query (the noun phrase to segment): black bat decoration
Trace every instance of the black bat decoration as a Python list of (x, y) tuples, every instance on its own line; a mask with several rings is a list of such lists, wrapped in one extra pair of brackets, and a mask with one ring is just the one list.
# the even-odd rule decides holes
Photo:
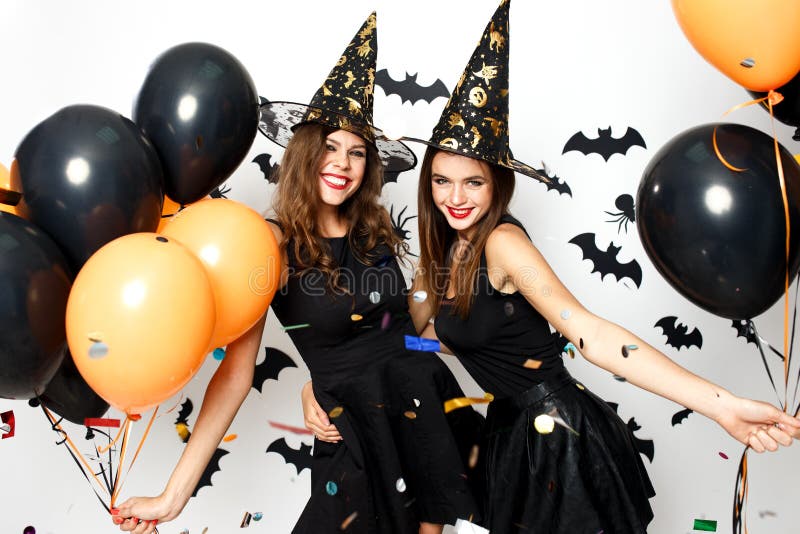
[(211, 478), (216, 472), (221, 470), (220, 461), (222, 457), (229, 453), (229, 451), (219, 448), (217, 448), (211, 458), (200, 478), (197, 485), (194, 490), (192, 497), (196, 497), (200, 489), (206, 486), (212, 486)]
[(663, 333), (667, 338), (667, 345), (671, 346), (679, 350), (684, 347), (690, 348), (691, 346), (695, 346), (700, 350), (702, 347), (702, 334), (696, 327), (688, 334), (688, 327), (678, 321), (677, 317), (673, 316), (667, 316), (658, 320), (654, 326), (662, 329)]
[(600, 272), (602, 281), (606, 275), (611, 274), (619, 281), (627, 277), (633, 281), (637, 287), (640, 287), (642, 280), (642, 270), (638, 263), (635, 259), (625, 263), (622, 263), (617, 260), (617, 255), (622, 248), (615, 246), (611, 241), (605, 252), (597, 247), (594, 233), (583, 233), (572, 238), (569, 243), (577, 245), (581, 249), (583, 259), (592, 261), (594, 265), (591, 273)]
[(272, 184), (276, 184), (278, 181), (278, 175), (279, 163), (271, 163), (272, 154), (267, 153), (263, 153), (256, 156), (251, 162), (258, 164), (260, 169), (264, 175), (265, 179)]
[(673, 415), (671, 419), (671, 423), (673, 427), (681, 423), (686, 420), (691, 413), (693, 413), (693, 410), (687, 408), (677, 412)]
[[(653, 440), (643, 439), (638, 438), (634, 433), (642, 428), (636, 423), (635, 418), (631, 417), (626, 424), (631, 432), (635, 446), (639, 453), (647, 457), (651, 464), (654, 458), (654, 444)], [(611, 406), (614, 411), (618, 414), (618, 403), (608, 402), (606, 403)]]
[(572, 151), (577, 151), (587, 155), (593, 153), (601, 155), (607, 162), (613, 154), (620, 154), (625, 155), (630, 148), (634, 146), (640, 146), (646, 149), (646, 145), (644, 140), (637, 130), (628, 127), (623, 137), (619, 138), (612, 137), (611, 132), (610, 126), (607, 130), (598, 128), (598, 137), (593, 139), (588, 138), (580, 131), (575, 134), (568, 140), (563, 149), (562, 154)]
[(279, 438), (270, 444), (266, 449), (266, 453), (274, 452), (283, 457), (286, 463), (294, 465), (297, 471), (298, 475), (306, 468), (311, 469), (312, 463), (311, 445), (301, 444), (299, 449), (294, 449), (290, 447), (284, 438)]
[(211, 198), (216, 198), (214, 199), (220, 198), (225, 199), (229, 198), (225, 195), (231, 191), (231, 187), (225, 188), (223, 185), (216, 188), (209, 194)]
[(263, 383), (268, 379), (278, 380), (278, 376), (281, 370), (291, 367), (298, 367), (292, 358), (283, 352), (273, 347), (265, 347), (265, 357), (263, 361), (255, 366), (253, 382), (252, 387), (262, 393)]
[(417, 74), (411, 75), (406, 72), (405, 78), (399, 81), (395, 80), (391, 77), (386, 69), (381, 69), (375, 73), (375, 84), (381, 87), (387, 96), (393, 94), (397, 94), (401, 99), (401, 103), (408, 101), (414, 104), (419, 101), (423, 100), (429, 103), (439, 97), (443, 97), (448, 98), (450, 94), (445, 84), (439, 79), (429, 86), (422, 86), (416, 82)]
[(176, 430), (181, 439), (184, 443), (188, 442), (191, 433), (188, 427), (188, 418), (191, 414), (193, 410), (193, 403), (188, 397), (181, 405), (177, 418), (175, 422)]
[(546, 165), (542, 161), (542, 168), (535, 170), (551, 179), (549, 183), (544, 183), (548, 191), (557, 191), (561, 195), (565, 194), (572, 198), (571, 189), (569, 185), (555, 174), (551, 175), (549, 170)]
[[(747, 320), (732, 320), (731, 325), (733, 328), (737, 330), (737, 337), (744, 337), (748, 343), (759, 345), (756, 332), (754, 326)], [(763, 351), (763, 347), (769, 348), (772, 352), (783, 361), (784, 357), (782, 353), (769, 344), (767, 341), (762, 338), (760, 339)]]

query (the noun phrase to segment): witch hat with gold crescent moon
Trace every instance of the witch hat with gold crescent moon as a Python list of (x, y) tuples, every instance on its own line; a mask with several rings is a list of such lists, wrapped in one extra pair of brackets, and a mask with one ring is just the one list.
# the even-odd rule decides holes
[(333, 128), (346, 130), (360, 136), (370, 143), (375, 145), (387, 171), (400, 172), (413, 168), (416, 164), (416, 156), (403, 142), (388, 139), (373, 124), (373, 94), (377, 55), (376, 13), (374, 11), (366, 20), (345, 50), (309, 104), (282, 101), (265, 103), (260, 108), (259, 130), (271, 140), (285, 147), (297, 126), (310, 122), (316, 122)]
[(429, 141), (407, 138), (443, 150), (486, 161), (546, 182), (551, 180), (532, 167), (514, 159), (509, 146), (508, 66), (509, 62), (509, 12), (510, 0), (503, 0), (484, 31), (479, 43), (449, 99)]

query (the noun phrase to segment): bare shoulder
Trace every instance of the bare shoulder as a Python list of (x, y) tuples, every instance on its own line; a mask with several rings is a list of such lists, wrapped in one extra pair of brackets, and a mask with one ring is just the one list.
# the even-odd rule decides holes
[(520, 249), (517, 247), (533, 247), (533, 245), (528, 237), (520, 227), (511, 223), (502, 223), (492, 230), (486, 242), (486, 250), (487, 254), (503, 254)]

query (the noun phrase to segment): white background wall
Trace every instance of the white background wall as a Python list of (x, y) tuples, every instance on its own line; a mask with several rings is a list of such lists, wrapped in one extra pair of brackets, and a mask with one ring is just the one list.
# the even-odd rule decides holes
[[(702, 60), (680, 32), (668, 2), (625, 0), (514, 1), (511, 10), (511, 142), (516, 158), (537, 166), (542, 159), (572, 187), (573, 198), (546, 191), (544, 186), (520, 175), (512, 208), (565, 283), (588, 308), (628, 327), (684, 366), (738, 394), (776, 401), (755, 348), (736, 336), (728, 321), (704, 312), (677, 294), (653, 269), (632, 226), (622, 235), (606, 220), (618, 194), (634, 194), (647, 161), (669, 138), (694, 125), (720, 120), (723, 111), (749, 98), (746, 92)], [(227, 49), (247, 67), (261, 95), (271, 100), (308, 101), (370, 10), (378, 9), (379, 68), (387, 68), (395, 79), (418, 71), (418, 81), (426, 86), (438, 78), (453, 87), (495, 7), (495, 0), (319, 2), (192, 1), (74, 2), (13, 0), (0, 3), (0, 161), (9, 166), (18, 142), (33, 126), (64, 106), (80, 103), (102, 105), (127, 115), (151, 61), (170, 46), (189, 41), (207, 41)], [(311, 440), (269, 427), (268, 420), (303, 426), (298, 391), (308, 375), (288, 337), (271, 317), (263, 343), (291, 354), (300, 365), (265, 383), (262, 393), (252, 390), (230, 430), (239, 438), (221, 446), (229, 451), (210, 487), (202, 489), (177, 520), (159, 527), (163, 534), (235, 532), (245, 511), (264, 513), (264, 518), (248, 527), (255, 532), (288, 533), (309, 494), (309, 470), (299, 474), (278, 455), (264, 453), (268, 444), (282, 436), (294, 447)], [(696, 414), (674, 428), (669, 419), (682, 407), (614, 380), (609, 374), (578, 359), (567, 362), (571, 371), (605, 399), (619, 403), (622, 419), (635, 418), (642, 428), (636, 436), (655, 441), (655, 461), (647, 465), (658, 495), (651, 501), (657, 515), (649, 532), (660, 534), (691, 532), (694, 518), (718, 519), (720, 532), (729, 531), (737, 460), (743, 448), (712, 422)], [(113, 532), (114, 527), (41, 414), (22, 401), (0, 400), (0, 411), (15, 410), (18, 436), (0, 442), (0, 523), (1, 532), (19, 533), (30, 524), (40, 533)], [(779, 453), (750, 457), (749, 532), (774, 534), (797, 532), (794, 479), (800, 464), (800, 445)], [(125, 485), (122, 497), (159, 492), (184, 446), (174, 431), (175, 412), (158, 418), (142, 454)], [(620, 260), (635, 258), (644, 268), (641, 289), (600, 278), (567, 240), (582, 232), (596, 232), (601, 247), (611, 240), (622, 247)], [(376, 88), (376, 122), (388, 129), (427, 139), (446, 101), (409, 103)], [(248, 157), (228, 182), (232, 197), (260, 211), (269, 208), (273, 185), (268, 184), (252, 159), (264, 151), (279, 157), (282, 151), (259, 134)], [(634, 148), (605, 162), (598, 154), (561, 153), (566, 140), (579, 129), (590, 136), (610, 125), (618, 138), (629, 125), (642, 133), (648, 149)], [(654, 322), (665, 315), (677, 315), (683, 324), (702, 330), (703, 348), (672, 349)], [(412, 170), (384, 188), (385, 203), (414, 215), (417, 172)], [(782, 339), (782, 311), (778, 305), (756, 320), (763, 336), (779, 347)], [(182, 394), (194, 400), (193, 424), (205, 385), (218, 363), (211, 358)], [(768, 115), (753, 106), (728, 118), (769, 132)], [(800, 152), (788, 127), (777, 124), (779, 138), (791, 152)], [(482, 393), (456, 364), (452, 364), (468, 393)], [(72, 438), (89, 452), (80, 427), (70, 427)], [(416, 226), (412, 226), (412, 248), (416, 248)]]

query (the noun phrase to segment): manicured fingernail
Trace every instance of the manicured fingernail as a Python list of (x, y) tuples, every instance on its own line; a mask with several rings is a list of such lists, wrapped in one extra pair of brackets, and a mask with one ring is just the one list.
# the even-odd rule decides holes
[(115, 517), (114, 516), (113, 521), (116, 524), (120, 524), (124, 521), (122, 518), (118, 517)]
[(156, 519), (152, 521), (152, 525), (154, 526), (158, 524), (158, 520)]
[(115, 508), (111, 508), (110, 511), (111, 515), (118, 515), (119, 513), (119, 509)]

